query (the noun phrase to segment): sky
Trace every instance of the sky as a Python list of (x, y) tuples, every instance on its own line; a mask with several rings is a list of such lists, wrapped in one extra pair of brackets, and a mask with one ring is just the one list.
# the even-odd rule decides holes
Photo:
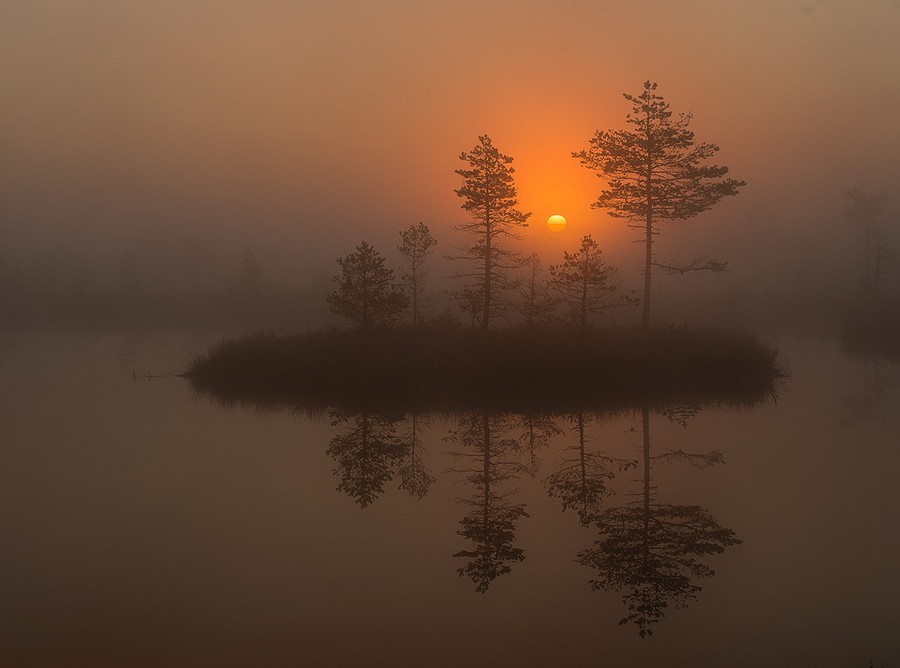
[[(693, 112), (697, 138), (722, 147), (715, 160), (749, 183), (738, 196), (661, 237), (660, 254), (683, 243), (732, 257), (794, 239), (838, 244), (842, 188), (897, 194), (900, 148), (900, 0), (636, 0), (624, 2), (553, 0), (423, 2), (410, 0), (311, 2), (280, 0), (0, 0), (0, 245), (15, 249), (59, 242), (74, 247), (115, 248), (151, 233), (174, 236), (189, 232), (252, 246), (264, 255), (317, 271), (365, 239), (387, 250), (396, 245), (399, 230), (423, 220), (448, 252), (460, 239), (450, 226), (466, 219), (453, 189), (460, 186), (460, 155), (486, 132), (503, 152), (513, 157), (522, 209), (534, 213), (522, 246), (554, 261), (563, 249), (575, 249), (582, 234), (591, 234), (627, 265), (633, 236), (620, 222), (589, 206), (604, 184), (570, 157), (598, 130), (623, 128), (629, 107), (621, 93), (637, 93), (649, 78), (676, 112)], [(552, 212), (568, 216), (569, 229), (555, 235), (543, 223)]]

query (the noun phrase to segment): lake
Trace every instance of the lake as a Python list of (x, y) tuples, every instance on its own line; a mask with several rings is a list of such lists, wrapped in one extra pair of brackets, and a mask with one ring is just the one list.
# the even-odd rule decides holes
[[(181, 370), (218, 335), (192, 332), (89, 334), (41, 332), (0, 335), (0, 420), (3, 463), (0, 484), (1, 578), (0, 664), (14, 666), (361, 666), (870, 666), (900, 666), (897, 602), (900, 597), (900, 447), (900, 368), (893, 362), (844, 355), (839, 340), (775, 337), (792, 376), (777, 400), (745, 409), (675, 406), (666, 412), (634, 410), (612, 415), (417, 415), (415, 448), (410, 448), (412, 417), (227, 409), (194, 394), (184, 378), (146, 376)], [(636, 564), (634, 555), (648, 548), (662, 557), (652, 574)]]

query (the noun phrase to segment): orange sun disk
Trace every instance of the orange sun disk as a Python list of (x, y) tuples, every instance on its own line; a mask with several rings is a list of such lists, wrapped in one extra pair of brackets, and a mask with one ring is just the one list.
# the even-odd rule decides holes
[(547, 226), (550, 231), (556, 232), (560, 232), (564, 230), (567, 226), (567, 221), (565, 217), (559, 214), (555, 214), (550, 216), (547, 220)]

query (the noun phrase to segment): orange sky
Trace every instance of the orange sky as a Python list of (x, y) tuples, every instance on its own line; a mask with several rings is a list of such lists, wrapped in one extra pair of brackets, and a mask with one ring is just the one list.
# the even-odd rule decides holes
[[(113, 0), (7, 0), (0, 5), (0, 138), (4, 158), (0, 167), (0, 240), (60, 238), (69, 243), (128, 237), (135, 229), (200, 230), (310, 258), (331, 257), (363, 238), (392, 245), (397, 230), (422, 219), (442, 238), (464, 215), (456, 198), (458, 155), (484, 133), (515, 160), (523, 209), (534, 211), (527, 247), (571, 249), (584, 232), (623, 245), (630, 237), (621, 224), (588, 207), (600, 182), (569, 157), (598, 129), (622, 127), (628, 107), (620, 93), (638, 91), (644, 79), (655, 79), (675, 111), (693, 111), (698, 138), (721, 145), (720, 160), (751, 185), (702, 225), (769, 212), (794, 224), (819, 221), (843, 187), (895, 190), (900, 158), (900, 9), (897, 2), (820, 0), (587, 2), (580, 0), (439, 3), (412, 1), (310, 3), (275, 0), (117, 1)], [(565, 234), (547, 234), (542, 223), (550, 213), (563, 213), (572, 223)]]

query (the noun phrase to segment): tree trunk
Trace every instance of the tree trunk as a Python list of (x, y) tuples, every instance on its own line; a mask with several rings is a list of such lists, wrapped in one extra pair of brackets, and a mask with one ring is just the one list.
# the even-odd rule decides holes
[(652, 263), (653, 223), (650, 196), (648, 191), (648, 209), (646, 217), (645, 259), (644, 291), (643, 295), (642, 316), (641, 329), (645, 330), (649, 329), (650, 322), (651, 278)]
[(650, 512), (650, 493), (651, 489), (650, 482), (650, 431), (649, 408), (645, 407), (642, 410), (643, 462), (644, 485), (643, 496), (643, 555), (645, 559), (649, 557), (649, 534)]
[(485, 261), (484, 290), (484, 302), (482, 320), (482, 330), (486, 331), (489, 326), (491, 291), (491, 273), (492, 267), (491, 244), (491, 224), (488, 216), (486, 224)]
[(483, 473), (483, 520), (485, 529), (489, 524), (490, 494), (490, 424), (488, 412), (484, 411), (482, 418), (483, 422), (482, 426), (483, 430)]

